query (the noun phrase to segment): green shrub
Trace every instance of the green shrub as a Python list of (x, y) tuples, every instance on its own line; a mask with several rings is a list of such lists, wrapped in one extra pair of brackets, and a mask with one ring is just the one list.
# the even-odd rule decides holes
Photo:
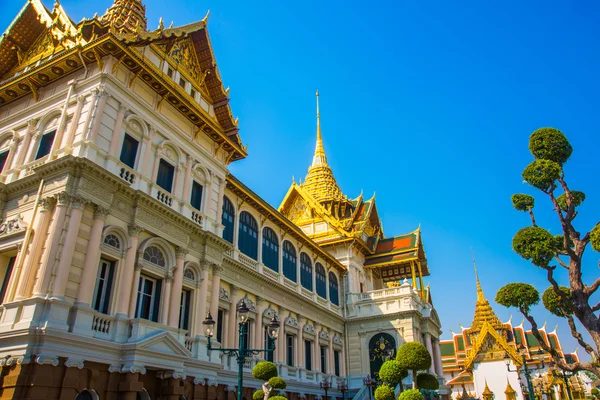
[(252, 396), (253, 400), (263, 400), (264, 398), (264, 394), (263, 390), (256, 390), (253, 394)]
[(561, 176), (562, 172), (561, 164), (548, 160), (536, 160), (529, 164), (522, 173), (524, 180), (532, 186), (546, 192), (552, 187), (557, 179)]
[(273, 377), (269, 379), (268, 383), (275, 389), (283, 390), (287, 387), (287, 383), (286, 382), (283, 378), (279, 377)]
[(532, 196), (525, 194), (514, 194), (511, 198), (513, 206), (516, 210), (521, 211), (528, 211), (534, 208), (534, 199)]
[(399, 362), (396, 360), (390, 360), (385, 362), (384, 362), (379, 371), (379, 377), (382, 382), (392, 387), (396, 387), (407, 375), (408, 377), (408, 372), (402, 369)]
[(418, 389), (411, 389), (403, 391), (400, 395), (399, 394), (398, 400), (424, 400), (424, 397)]
[(432, 361), (431, 356), (425, 346), (418, 342), (409, 342), (402, 345), (397, 352), (396, 359), (398, 362), (401, 369), (413, 371), (428, 370), (431, 366)]
[(510, 283), (499, 289), (496, 295), (495, 301), (500, 304), (506, 307), (514, 307), (527, 312), (530, 310), (531, 306), (538, 304), (540, 299), (539, 293), (535, 287), (529, 284), (523, 283)]
[(383, 384), (376, 388), (374, 395), (376, 400), (395, 400), (395, 396), (394, 389), (391, 387), (387, 385)]
[(534, 157), (538, 159), (549, 160), (562, 165), (568, 160), (572, 152), (572, 147), (564, 134), (560, 130), (553, 128), (541, 128), (531, 133), (529, 144), (529, 148)]
[(258, 380), (267, 381), (272, 378), (277, 376), (278, 374), (277, 368), (275, 364), (271, 362), (263, 361), (256, 364), (252, 371), (252, 376)]
[(277, 396), (269, 397), (269, 400), (286, 400), (288, 399), (284, 396), (278, 395)]
[(417, 377), (417, 387), (420, 389), (431, 390), (435, 390), (439, 389), (439, 382), (437, 378), (433, 375), (428, 373), (420, 373)]
[[(562, 317), (566, 317), (573, 313), (569, 307), (566, 303), (562, 301), (558, 294), (556, 292), (553, 286), (551, 286), (547, 289), (546, 289), (542, 296), (542, 301), (544, 306), (548, 311), (557, 316)], [(563, 292), (567, 299), (571, 300), (571, 294), (569, 288), (563, 286), (559, 286), (559, 289)]]
[(530, 260), (534, 265), (541, 266), (547, 266), (554, 257), (557, 249), (557, 240), (546, 230), (536, 226), (531, 226), (522, 229), (517, 232), (513, 238), (512, 244), (514, 251), (526, 260)]
[(597, 224), (592, 230), (590, 233), (590, 242), (593, 249), (600, 252), (600, 224)]
[[(582, 204), (586, 197), (584, 193), (580, 191), (571, 191), (572, 203), (574, 207), (578, 207), (581, 203)], [(556, 198), (558, 204), (561, 210), (566, 211), (568, 210), (567, 203), (566, 195), (564, 192), (563, 194)]]

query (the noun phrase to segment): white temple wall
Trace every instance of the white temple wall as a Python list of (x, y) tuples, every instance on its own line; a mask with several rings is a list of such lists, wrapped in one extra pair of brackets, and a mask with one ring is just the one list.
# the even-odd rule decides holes
[[(517, 392), (517, 400), (523, 400), (517, 373), (508, 371), (504, 360), (499, 360), (497, 361), (488, 361), (475, 364), (473, 371), (475, 389), (478, 397), (482, 399), (482, 393), (485, 389), (486, 381), (488, 386), (495, 396), (495, 400), (504, 400), (506, 397), (504, 393), (507, 387), (507, 380), (515, 391)], [(515, 365), (511, 363), (511, 370), (515, 369)]]

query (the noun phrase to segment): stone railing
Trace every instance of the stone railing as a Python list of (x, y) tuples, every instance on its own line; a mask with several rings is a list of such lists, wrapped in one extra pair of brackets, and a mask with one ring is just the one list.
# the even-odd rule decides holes
[(258, 270), (257, 269), (258, 262), (250, 257), (240, 252), (238, 254), (238, 261), (244, 265), (254, 270)]
[(110, 339), (111, 327), (114, 323), (114, 318), (110, 316), (103, 314), (98, 313), (93, 317), (91, 329), (94, 333), (94, 337), (99, 338), (106, 339)]
[(276, 281), (280, 280), (279, 279), (279, 273), (275, 271), (274, 271), (268, 267), (265, 266), (263, 269), (263, 274)]
[(369, 317), (379, 315), (393, 314), (400, 312), (417, 311), (424, 316), (429, 316), (432, 307), (421, 299), (418, 293), (406, 280), (401, 286), (359, 293), (351, 293), (347, 294), (347, 302), (348, 318), (354, 318)]
[(158, 190), (157, 192), (157, 196), (156, 198), (163, 203), (171, 208), (173, 200), (171, 196), (165, 191)]
[(126, 167), (121, 167), (119, 173), (119, 177), (120, 177), (129, 184), (131, 185), (131, 184), (135, 183), (136, 176), (133, 171)]

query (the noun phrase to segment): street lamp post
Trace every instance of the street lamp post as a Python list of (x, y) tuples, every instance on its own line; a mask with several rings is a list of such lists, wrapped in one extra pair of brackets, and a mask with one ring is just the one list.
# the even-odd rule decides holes
[(338, 389), (341, 393), (342, 391), (343, 399), (344, 400), (346, 400), (346, 393), (348, 390), (348, 385), (346, 379), (344, 379), (338, 381)]
[[(530, 373), (536, 370), (540, 370), (545, 368), (545, 364), (542, 358), (541, 363), (542, 363), (541, 367), (532, 368), (528, 368), (526, 356), (525, 352), (525, 348), (522, 344), (518, 347), (521, 354), (523, 365), (523, 372), (526, 378), (529, 396), (529, 400), (534, 400), (535, 394), (532, 385)], [(511, 359), (507, 352), (504, 358), (507, 368), (508, 372), (515, 372), (519, 373), (518, 367), (514, 370), (510, 370)], [(543, 353), (540, 349), (536, 355), (541, 356)]]
[(376, 381), (372, 379), (370, 375), (366, 375), (364, 379), (363, 380), (364, 385), (368, 388), (369, 396), (369, 400), (372, 400), (372, 386), (373, 388), (376, 384)]
[(322, 388), (325, 392), (325, 400), (328, 400), (328, 390), (332, 388), (332, 385), (330, 381), (326, 378), (324, 378), (324, 379), (320, 384), (321, 390)]
[(209, 312), (206, 318), (203, 322), (207, 339), (207, 348), (209, 352), (215, 350), (223, 353), (229, 356), (235, 356), (238, 363), (238, 385), (237, 396), (238, 400), (242, 400), (243, 384), (243, 369), (245, 360), (248, 356), (255, 355), (264, 352), (275, 351), (275, 343), (280, 325), (279, 321), (273, 317), (268, 326), (268, 334), (270, 339), (270, 344), (268, 349), (249, 349), (246, 340), (246, 333), (248, 329), (248, 318), (249, 310), (244, 300), (241, 300), (237, 307), (238, 321), (239, 344), (237, 349), (233, 348), (213, 348), (211, 344), (211, 339), (214, 334), (214, 328), (215, 322)]

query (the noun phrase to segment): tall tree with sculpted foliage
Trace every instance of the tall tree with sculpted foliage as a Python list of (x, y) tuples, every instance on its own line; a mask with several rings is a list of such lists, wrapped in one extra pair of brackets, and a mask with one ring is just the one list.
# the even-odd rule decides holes
[[(585, 199), (585, 194), (579, 191), (571, 190), (567, 183), (563, 167), (571, 155), (573, 148), (563, 133), (553, 128), (542, 128), (535, 131), (530, 137), (529, 148), (535, 160), (524, 169), (522, 176), (526, 182), (540, 191), (549, 201), (559, 222), (562, 231), (560, 235), (553, 235), (545, 228), (538, 226), (534, 213), (534, 197), (526, 194), (516, 194), (512, 196), (512, 202), (515, 209), (529, 214), (531, 225), (518, 231), (513, 239), (512, 245), (515, 252), (541, 269), (545, 270), (550, 286), (541, 296), (544, 307), (554, 315), (564, 318), (568, 321), (572, 335), (591, 357), (593, 361), (568, 363), (560, 357), (558, 353), (547, 345), (539, 331), (535, 318), (531, 314), (531, 307), (539, 303), (541, 295), (534, 286), (524, 283), (511, 283), (501, 288), (496, 295), (496, 301), (504, 306), (517, 308), (531, 324), (533, 334), (538, 340), (543, 349), (551, 354), (557, 365), (563, 370), (572, 371), (586, 370), (600, 376), (600, 320), (598, 314), (600, 303), (594, 305), (591, 298), (600, 286), (600, 276), (587, 277), (586, 284), (582, 273), (583, 255), (589, 243), (595, 251), (600, 251), (600, 222), (586, 233), (582, 233), (575, 227), (574, 222), (578, 214), (577, 209)], [(561, 269), (568, 276), (569, 286), (561, 286), (556, 279)], [(578, 331), (577, 320), (589, 334), (593, 342), (588, 343)], [(598, 174), (589, 169), (590, 176), (594, 177)]]

